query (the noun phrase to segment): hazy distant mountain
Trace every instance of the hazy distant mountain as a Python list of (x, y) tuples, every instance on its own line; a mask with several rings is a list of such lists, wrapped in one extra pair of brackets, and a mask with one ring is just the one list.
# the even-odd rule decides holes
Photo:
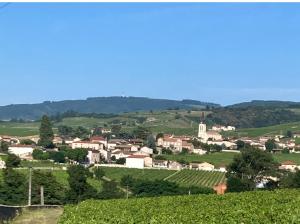
[(180, 101), (176, 100), (158, 99), (153, 99), (142, 97), (96, 97), (94, 98), (88, 98), (85, 100), (69, 100), (53, 102), (49, 101), (37, 104), (21, 104), (4, 106), (0, 106), (0, 120), (20, 119), (31, 120), (40, 118), (43, 114), (52, 115), (69, 111), (73, 111), (81, 113), (113, 113), (132, 112), (139, 111), (160, 110), (174, 108), (186, 109), (197, 108), (203, 108), (207, 106), (212, 107), (221, 107), (218, 104), (202, 102), (193, 100), (184, 100)]

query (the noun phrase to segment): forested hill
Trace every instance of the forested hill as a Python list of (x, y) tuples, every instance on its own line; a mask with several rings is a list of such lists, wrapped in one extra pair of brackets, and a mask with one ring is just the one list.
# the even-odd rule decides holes
[(278, 108), (262, 107), (252, 106), (254, 107), (247, 106), (249, 107), (240, 107), (242, 108), (234, 107), (223, 107), (225, 108), (214, 109), (212, 113), (208, 115), (206, 119), (213, 123), (227, 125), (232, 125), (238, 128), (254, 128), (263, 127), (293, 122), (300, 121), (300, 114), (295, 112), (290, 109)]
[(252, 100), (254, 101), (240, 103), (228, 106), (228, 108), (240, 108), (253, 107), (257, 107), (274, 108), (300, 108), (300, 102), (284, 101), (272, 101), (256, 100)]
[(97, 97), (93, 98), (88, 98), (85, 100), (71, 100), (52, 102), (49, 101), (37, 104), (20, 104), (16, 105), (0, 106), (0, 120), (20, 119), (29, 120), (39, 119), (43, 114), (52, 115), (72, 111), (82, 113), (112, 113), (133, 112), (138, 111), (161, 110), (174, 108), (185, 109), (212, 107), (220, 107), (220, 105), (192, 100), (184, 100), (180, 101), (176, 100), (158, 99), (153, 99), (141, 97)]

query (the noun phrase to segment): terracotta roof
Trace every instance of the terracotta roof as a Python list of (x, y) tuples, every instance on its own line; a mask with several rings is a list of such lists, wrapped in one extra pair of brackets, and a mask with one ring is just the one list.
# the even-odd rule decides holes
[(73, 143), (77, 143), (88, 144), (100, 144), (98, 143), (97, 143), (89, 141), (78, 141)]
[(285, 161), (280, 165), (295, 165), (297, 164), (292, 161)]
[(106, 139), (104, 137), (100, 136), (94, 136), (89, 139), (92, 141), (105, 141)]
[(132, 155), (126, 158), (145, 158), (150, 156), (140, 155)]
[(36, 146), (33, 145), (13, 145), (8, 147), (18, 147), (16, 148), (21, 147), (19, 148), (23, 147), (24, 149), (24, 147), (28, 148), (32, 148)]

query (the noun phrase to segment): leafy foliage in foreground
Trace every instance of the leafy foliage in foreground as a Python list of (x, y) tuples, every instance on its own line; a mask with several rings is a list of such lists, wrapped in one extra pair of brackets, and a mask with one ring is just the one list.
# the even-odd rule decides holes
[(180, 196), (153, 198), (147, 198), (123, 200), (97, 201), (94, 200), (86, 201), (76, 206), (66, 206), (59, 223), (64, 224), (70, 224), (75, 223), (80, 224), (117, 223), (121, 224), (146, 223), (162, 223), (166, 224), (173, 223), (183, 223), (187, 224), (194, 223), (221, 223), (225, 224), (244, 223), (272, 223), (291, 224), (300, 222), (300, 190), (282, 190), (270, 192), (264, 191), (227, 194), (223, 196), (212, 195), (192, 196)]

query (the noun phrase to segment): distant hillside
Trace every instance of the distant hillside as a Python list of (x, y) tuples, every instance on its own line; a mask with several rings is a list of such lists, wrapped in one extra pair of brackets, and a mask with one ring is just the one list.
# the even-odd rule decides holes
[(254, 101), (240, 103), (229, 106), (227, 107), (230, 108), (238, 108), (255, 107), (261, 107), (278, 108), (300, 108), (300, 102), (282, 101), (272, 101), (256, 100), (252, 100)]
[(226, 125), (231, 125), (235, 126), (239, 128), (255, 128), (276, 125), (293, 122), (300, 121), (300, 117), (299, 113), (296, 113), (289, 109), (285, 109), (280, 107), (274, 108), (276, 107), (267, 107), (249, 106), (247, 107), (229, 107), (214, 109), (212, 113), (207, 116), (207, 120), (213, 123), (221, 124)]
[(193, 100), (184, 100), (180, 101), (176, 100), (158, 99), (153, 99), (142, 97), (97, 97), (93, 98), (88, 98), (85, 100), (69, 100), (53, 102), (48, 101), (37, 104), (20, 104), (16, 105), (0, 106), (0, 120), (20, 119), (29, 120), (39, 119), (43, 114), (52, 115), (72, 111), (82, 113), (117, 113), (141, 111), (158, 110), (172, 109), (176, 108), (181, 109), (186, 109), (211, 107), (221, 107), (218, 104), (202, 102)]

